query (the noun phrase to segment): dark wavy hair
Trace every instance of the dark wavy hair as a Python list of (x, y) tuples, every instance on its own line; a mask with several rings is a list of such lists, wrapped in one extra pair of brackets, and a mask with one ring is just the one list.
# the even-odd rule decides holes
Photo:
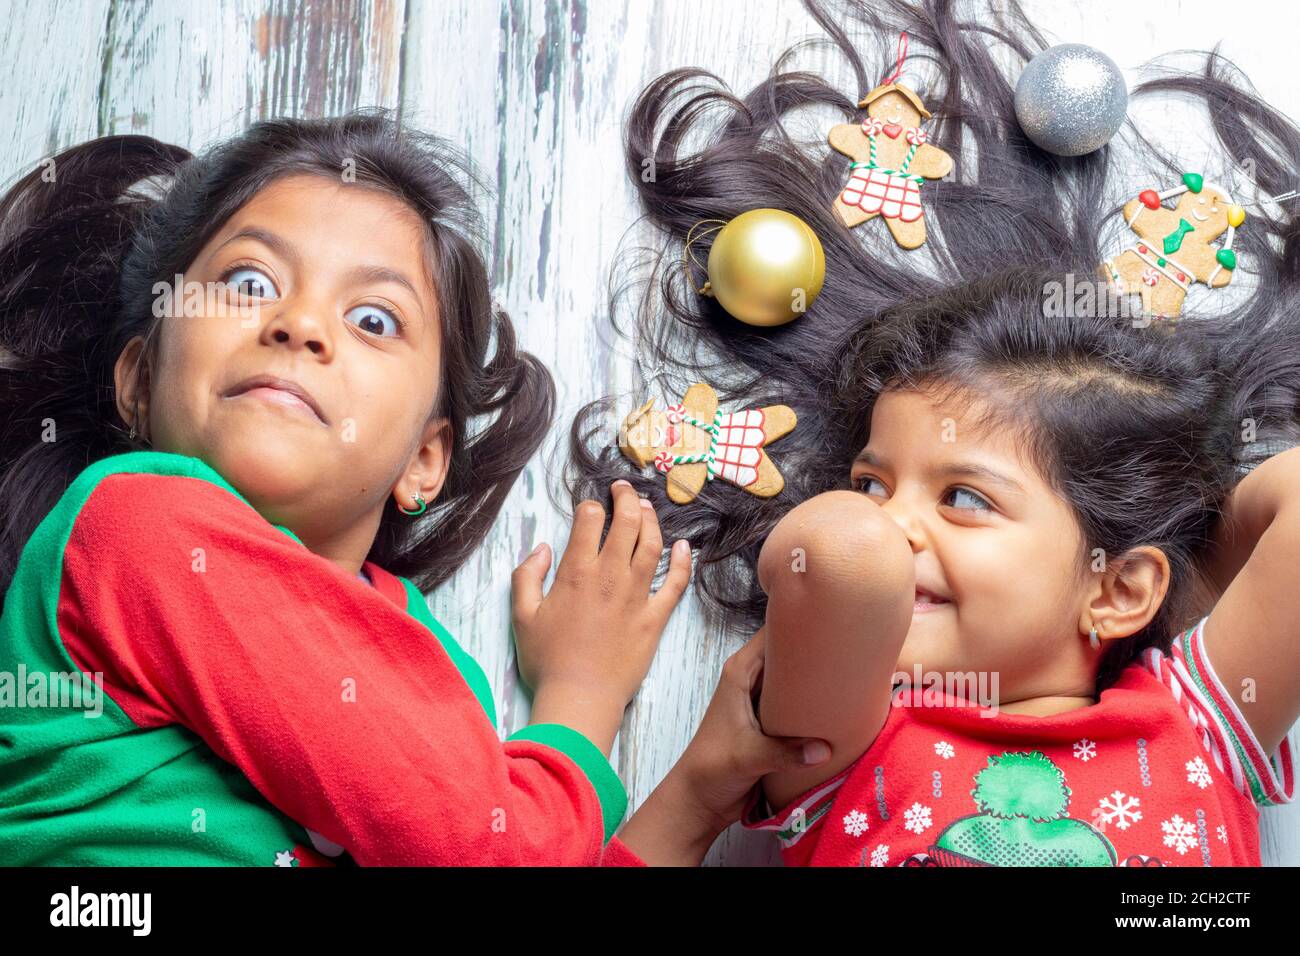
[[(479, 180), (468, 159), (444, 139), (405, 127), (387, 110), (371, 109), (325, 119), (278, 119), (262, 122), (196, 156), (145, 135), (106, 136), (66, 149), (23, 177), (0, 199), (0, 589), (7, 589), (26, 540), (77, 474), (101, 457), (146, 447), (125, 431), (115, 406), (113, 367), (125, 344), (136, 335), (146, 336), (143, 375), (154, 362), (159, 320), (152, 313), (153, 286), (185, 271), (205, 243), (237, 210), (273, 180), (294, 173), (315, 173), (337, 180), (351, 162), (356, 183), (385, 192), (416, 210), (425, 225), (443, 344), (441, 389), (429, 417), (449, 416), (454, 436), (448, 478), (435, 504), (416, 522), (387, 507), (368, 558), (428, 591), (452, 574), (484, 539), (516, 477), (542, 441), (554, 413), (555, 383), (537, 359), (517, 349), (511, 320), (491, 300), (483, 229), (469, 188)], [(57, 422), (57, 441), (42, 441), (44, 422)], [(492, 419), (470, 436), (467, 423), (480, 414)]]
[[(637, 290), (636, 354), (647, 382), (639, 392), (585, 406), (572, 425), (567, 487), (576, 501), (624, 476), (658, 505), (666, 538), (688, 537), (699, 551), (697, 582), (708, 607), (736, 626), (757, 627), (766, 606), (754, 572), (763, 540), (786, 511), (812, 495), (849, 486), (849, 463), (868, 440), (871, 409), (886, 388), (929, 388), (980, 399), (989, 421), (1018, 429), (1046, 480), (1072, 508), (1086, 543), (1081, 565), (1100, 547), (1114, 569), (1135, 546), (1157, 546), (1171, 562), (1171, 587), (1155, 619), (1137, 635), (1109, 645), (1096, 680), (1098, 694), (1147, 646), (1167, 647), (1191, 611), (1191, 587), (1225, 497), (1248, 468), (1296, 440), (1300, 384), (1300, 249), (1295, 218), (1254, 206), (1234, 245), (1242, 258), (1234, 286), (1250, 283), (1250, 296), (1218, 291), (1174, 325), (1133, 321), (1121, 306), (1081, 319), (1047, 309), (1048, 290), (1096, 280), (1098, 265), (1126, 235), (1111, 196), (1177, 180), (1183, 169), (1128, 125), (1136, 160), (1122, 169), (1111, 146), (1074, 159), (1040, 151), (1018, 127), (1005, 61), (1025, 62), (1048, 44), (1015, 3), (996, 3), (963, 21), (950, 2), (805, 2), (858, 81), (851, 98), (811, 73), (782, 71), (797, 45), (782, 56), (769, 76), (742, 98), (702, 69), (676, 69), (652, 81), (635, 102), (626, 123), (625, 161), (647, 219), (664, 237), (643, 275), (625, 278), (611, 305)], [(927, 62), (937, 84), (919, 91), (934, 114), (929, 138), (956, 159), (954, 176), (924, 185), (929, 237), (921, 250), (900, 250), (878, 222), (847, 230), (831, 212), (848, 174), (846, 157), (796, 141), (784, 123), (793, 111), (815, 107), (860, 120), (856, 102), (894, 62), (896, 36), (909, 33), (909, 67)], [(725, 408), (785, 402), (797, 410), (799, 426), (770, 449), (787, 485), (776, 499), (760, 499), (722, 481), (712, 482), (686, 507), (668, 502), (661, 477), (639, 473), (605, 438), (604, 416), (634, 408), (648, 395), (674, 400), (694, 380), (714, 383)], [(681, 266), (686, 232), (702, 218), (728, 219), (757, 206), (787, 210), (810, 224), (824, 246), (827, 278), (819, 298), (799, 320), (771, 330), (743, 325), (694, 291)], [(1213, 51), (1196, 74), (1161, 68), (1132, 94), (1176, 93), (1206, 107), (1227, 166), (1253, 163), (1255, 185), (1263, 197), (1291, 189), (1300, 166), (1300, 130), (1256, 95), (1231, 65)], [(710, 248), (708, 235), (691, 246), (702, 261)], [(850, 36), (877, 38), (865, 48)]]

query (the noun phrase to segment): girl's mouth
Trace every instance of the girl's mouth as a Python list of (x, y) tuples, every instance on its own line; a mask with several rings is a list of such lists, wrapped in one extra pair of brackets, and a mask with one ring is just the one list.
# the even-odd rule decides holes
[(229, 399), (245, 396), (290, 409), (314, 420), (323, 425), (328, 425), (320, 406), (310, 392), (296, 382), (276, 376), (262, 374), (244, 380), (226, 391), (222, 397)]
[(296, 395), (282, 389), (264, 386), (259, 386), (240, 393), (238, 395), (257, 399), (298, 411), (316, 421), (320, 421), (319, 417), (309, 405)]
[(952, 603), (945, 599), (931, 594), (925, 591), (919, 589), (915, 592), (914, 607), (914, 614), (927, 613), (938, 609)]

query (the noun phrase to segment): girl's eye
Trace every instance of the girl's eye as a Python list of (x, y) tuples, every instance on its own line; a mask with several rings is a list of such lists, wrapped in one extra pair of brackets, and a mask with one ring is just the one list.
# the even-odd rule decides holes
[(968, 496), (974, 501), (978, 503), (978, 507), (974, 510), (990, 510), (991, 507), (986, 500), (974, 492), (968, 489), (960, 487), (950, 488), (950, 495), (953, 496), (964, 494)]
[(248, 266), (236, 266), (225, 273), (222, 277), (222, 282), (236, 290), (243, 298), (276, 299), (277, 294), (274, 284), (263, 270)]
[(356, 324), (362, 331), (382, 337), (393, 337), (399, 335), (402, 327), (400, 322), (393, 314), (386, 310), (373, 305), (362, 305), (351, 310), (344, 316), (345, 320)]
[(870, 475), (864, 475), (854, 480), (853, 485), (859, 491), (870, 494), (869, 488), (872, 482), (883, 485), (879, 480)]

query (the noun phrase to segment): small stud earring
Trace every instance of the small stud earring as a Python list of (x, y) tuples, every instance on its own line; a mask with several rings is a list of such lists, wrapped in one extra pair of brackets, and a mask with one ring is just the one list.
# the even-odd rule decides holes
[(1089, 638), (1090, 646), (1095, 650), (1100, 648), (1100, 643), (1097, 630), (1094, 625), (1090, 630)]
[(415, 494), (416, 510), (408, 510), (399, 505), (398, 510), (405, 515), (414, 516), (421, 514), (426, 510), (427, 504), (420, 493), (418, 492)]

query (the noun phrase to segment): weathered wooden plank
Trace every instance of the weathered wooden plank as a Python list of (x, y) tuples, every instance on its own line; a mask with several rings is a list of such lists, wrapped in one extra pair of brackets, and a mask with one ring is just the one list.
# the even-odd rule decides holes
[(0, 24), (0, 49), (6, 80), (0, 87), (0, 126), (9, 145), (0, 172), (6, 185), (32, 169), (42, 157), (97, 135), (99, 90), (107, 50), (103, 40), (112, 9), (111, 0), (53, 0), (47, 3), (7, 3)]
[(194, 149), (234, 134), (260, 119), (281, 115), (311, 117), (337, 114), (364, 105), (397, 106), (405, 9), (403, 0), (364, 0), (355, 4), (341, 0), (304, 4), (288, 0), (229, 0), (225, 3), (137, 4), (119, 2), (114, 9), (100, 101), (101, 133), (141, 132)]

